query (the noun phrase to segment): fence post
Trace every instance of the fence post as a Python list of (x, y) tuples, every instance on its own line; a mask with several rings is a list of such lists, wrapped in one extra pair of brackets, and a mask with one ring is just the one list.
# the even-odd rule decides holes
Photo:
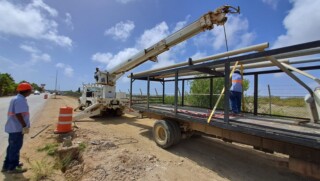
[(163, 77), (162, 86), (163, 84), (163, 89), (162, 100), (162, 104), (165, 104), (165, 81)]
[(272, 111), (271, 110), (271, 95), (270, 86), (268, 83), (268, 87), (269, 101), (269, 113), (271, 116)]
[(184, 88), (185, 80), (182, 80), (182, 97), (181, 95), (182, 99), (181, 102), (181, 106), (184, 106), (184, 90), (185, 86)]
[(174, 104), (174, 110), (175, 116), (177, 114), (178, 100), (178, 71), (176, 71), (175, 74), (175, 89)]
[(158, 93), (156, 88), (155, 87), (156, 96), (158, 96)]
[(258, 111), (258, 74), (254, 74), (254, 115), (257, 115)]

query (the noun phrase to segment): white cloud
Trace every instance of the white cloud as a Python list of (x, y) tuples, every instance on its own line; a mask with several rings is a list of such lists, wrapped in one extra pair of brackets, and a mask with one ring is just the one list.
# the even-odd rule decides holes
[[(106, 64), (106, 69), (109, 70), (114, 67), (128, 60), (132, 56), (146, 48), (147, 48), (158, 42), (168, 36), (170, 33), (175, 31), (170, 31), (168, 26), (166, 22), (161, 22), (154, 27), (150, 29), (145, 30), (142, 34), (137, 40), (135, 45), (131, 48), (126, 48), (122, 50), (115, 54), (109, 52), (107, 53), (101, 53), (99, 52), (94, 54), (91, 58), (93, 61), (101, 63)], [(150, 69), (154, 69), (174, 64), (177, 55), (184, 54), (186, 43), (184, 42), (177, 45), (170, 50), (165, 52), (158, 56), (158, 63), (154, 64)], [(173, 30), (177, 30), (182, 28), (187, 22), (190, 16), (187, 16), (186, 19), (175, 24)]]
[(139, 49), (143, 49), (148, 47), (156, 43), (162, 39), (168, 36), (169, 34), (169, 28), (166, 22), (161, 22), (161, 23), (157, 25), (153, 28), (148, 30), (145, 30), (143, 34), (140, 37), (137, 42), (136, 48), (137, 46)]
[(23, 44), (22, 45), (21, 43), (20, 48), (23, 50), (29, 53), (30, 53), (31, 58), (30, 62), (33, 64), (40, 61), (43, 62), (51, 62), (51, 57), (50, 55), (46, 53), (42, 53), (40, 50), (35, 47), (29, 45)]
[[(249, 21), (245, 18), (240, 15), (241, 16), (230, 16), (227, 21), (225, 25), (229, 50), (231, 49), (235, 49), (244, 47), (249, 45), (253, 42), (256, 37), (255, 33), (249, 31)], [(217, 26), (212, 30), (204, 33), (194, 38), (194, 44), (199, 47), (201, 46), (205, 46), (206, 47), (210, 44), (213, 46), (214, 50), (218, 50), (222, 49), (225, 50), (225, 39), (224, 30), (222, 26)]]
[(25, 38), (40, 39), (45, 39), (56, 43), (61, 46), (66, 47), (72, 47), (72, 40), (68, 37), (59, 35), (57, 30), (58, 24), (51, 18), (45, 15), (43, 12), (48, 12), (51, 17), (54, 17), (58, 15), (57, 11), (44, 3), (40, 0), (35, 0), (30, 4), (24, 7), (22, 5), (14, 4), (6, 0), (2, 0), (0, 3), (0, 33), (13, 36), (17, 36)]
[(111, 53), (97, 53), (92, 56), (92, 60), (98, 62), (102, 63), (107, 64), (106, 67), (107, 70), (110, 70), (116, 66), (128, 60), (128, 58), (138, 53), (138, 50), (134, 48), (127, 48), (123, 50), (114, 55)]
[(277, 9), (277, 8), (279, 1), (280, 0), (262, 0), (262, 2), (272, 7), (272, 9), (275, 9), (273, 10)]
[(57, 63), (56, 66), (56, 67), (60, 68), (64, 68), (65, 64), (61, 63)]
[(204, 52), (196, 52), (195, 54), (190, 57), (194, 60), (196, 60), (207, 56), (208, 55)]
[[(227, 36), (228, 44), (230, 47), (234, 46), (237, 48), (243, 47), (248, 45), (251, 44), (255, 37), (255, 34), (252, 32), (248, 32), (249, 27), (249, 23), (247, 19), (240, 16), (230, 16), (225, 26)], [(212, 31), (209, 31), (213, 33), (214, 37), (213, 47), (217, 50), (223, 47), (225, 47), (225, 38), (224, 31), (222, 26), (220, 26), (218, 30), (218, 28)]]
[(37, 48), (27, 45), (23, 44), (19, 46), (21, 47), (20, 48), (25, 51), (31, 53), (36, 53), (40, 52)]
[(69, 65), (62, 63), (58, 63), (57, 62), (56, 67), (62, 69), (65, 76), (66, 75), (68, 77), (72, 77), (74, 72), (74, 69)]
[(137, 0), (116, 0), (116, 2), (118, 2), (122, 4), (125, 4), (136, 1)]
[(99, 53), (94, 54), (91, 59), (96, 62), (102, 63), (104, 64), (108, 64), (111, 60), (113, 56), (111, 53), (103, 53), (97, 52)]
[(183, 28), (184, 27), (185, 27), (189, 20), (191, 16), (189, 15), (187, 15), (184, 21), (179, 21), (181, 22), (176, 23), (176, 25), (172, 32), (173, 33)]
[(293, 44), (302, 43), (309, 41), (320, 40), (320, 35), (319, 31), (320, 27), (320, 11), (318, 11), (318, 7), (320, 7), (320, 0), (292, 0), (289, 2), (293, 3), (293, 7), (285, 18), (283, 22), (286, 32), (285, 34), (279, 36), (273, 46), (273, 48), (291, 45)]
[(47, 62), (51, 62), (51, 56), (45, 53), (41, 54), (32, 54), (31, 56), (31, 60), (34, 64), (35, 63), (39, 61)]
[(129, 83), (130, 82), (130, 78), (128, 78), (128, 74), (124, 74), (126, 75), (123, 75), (121, 79), (120, 79), (122, 83)]
[(120, 21), (122, 22), (117, 23), (115, 26), (110, 28), (106, 30), (104, 34), (113, 36), (113, 39), (118, 40), (125, 41), (130, 35), (132, 31), (135, 27), (134, 22), (129, 20), (125, 21), (127, 22)]
[(74, 27), (72, 21), (72, 17), (70, 13), (66, 13), (66, 17), (64, 21), (68, 27), (72, 30), (74, 29)]
[(174, 58), (173, 60), (174, 55), (169, 52), (171, 51), (166, 51), (168, 52), (165, 52), (158, 56), (158, 62), (152, 65), (151, 69), (156, 69), (168, 66), (175, 64)]
[(0, 72), (3, 73), (8, 71), (8, 69), (12, 70), (15, 69), (16, 71), (16, 67), (20, 66), (19, 65), (13, 61), (4, 57), (3, 58), (0, 54)]
[(58, 13), (54, 8), (52, 8), (46, 4), (41, 0), (33, 0), (33, 3), (29, 5), (29, 8), (33, 9), (34, 8), (41, 8), (47, 11), (50, 15), (55, 17), (56, 15), (57, 17)]

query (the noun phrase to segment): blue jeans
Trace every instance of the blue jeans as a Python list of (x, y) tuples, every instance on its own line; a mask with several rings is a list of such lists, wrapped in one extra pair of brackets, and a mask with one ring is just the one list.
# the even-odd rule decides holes
[(20, 157), (20, 151), (22, 147), (23, 143), (23, 136), (22, 132), (19, 132), (15, 133), (9, 133), (9, 138), (8, 140), (9, 144), (7, 148), (7, 150), (6, 157), (4, 162), (3, 169), (9, 170), (13, 170), (14, 169), (19, 165)]
[(241, 112), (241, 100), (242, 94), (241, 92), (231, 91), (230, 92), (230, 99), (232, 111), (233, 113), (237, 114)]

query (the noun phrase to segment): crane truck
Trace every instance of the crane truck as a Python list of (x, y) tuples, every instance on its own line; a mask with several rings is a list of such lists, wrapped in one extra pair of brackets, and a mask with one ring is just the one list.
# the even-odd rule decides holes
[(98, 80), (96, 83), (83, 85), (83, 91), (82, 95), (79, 99), (79, 105), (78, 107), (82, 112), (74, 116), (74, 121), (84, 118), (100, 115), (106, 113), (112, 113), (119, 116), (122, 114), (126, 104), (123, 100), (125, 97), (125, 93), (116, 93), (116, 82), (123, 74), (144, 63), (149, 60), (156, 62), (157, 60), (157, 56), (164, 52), (169, 50), (172, 47), (204, 31), (213, 29), (215, 26), (224, 25), (227, 20), (226, 14), (240, 13), (240, 7), (236, 8), (228, 5), (224, 5), (211, 12), (206, 13), (197, 20), (149, 47), (128, 58), (125, 62), (116, 66), (110, 70), (106, 71), (98, 71)]

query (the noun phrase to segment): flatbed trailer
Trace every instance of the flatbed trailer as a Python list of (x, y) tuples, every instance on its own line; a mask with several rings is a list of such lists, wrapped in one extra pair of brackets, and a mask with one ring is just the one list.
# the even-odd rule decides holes
[[(162, 69), (159, 71), (148, 71), (147, 73), (131, 74), (130, 99), (130, 107), (144, 115), (151, 118), (158, 119), (153, 128), (153, 133), (154, 139), (158, 146), (163, 148), (167, 148), (178, 143), (183, 136), (187, 137), (196, 132), (203, 133), (223, 140), (227, 142), (241, 143), (252, 146), (255, 149), (270, 153), (278, 152), (289, 156), (287, 166), (291, 170), (320, 180), (320, 125), (316, 117), (314, 121), (304, 119), (288, 117), (279, 117), (257, 114), (257, 107), (258, 102), (257, 91), (257, 81), (259, 72), (247, 72), (246, 75), (254, 75), (254, 103), (255, 107), (253, 113), (244, 113), (240, 115), (233, 115), (229, 114), (229, 106), (224, 106), (224, 110), (217, 110), (210, 121), (207, 121), (212, 109), (190, 107), (183, 105), (183, 94), (182, 97), (182, 105), (178, 101), (178, 82), (185, 80), (178, 75), (191, 75), (194, 71), (207, 72), (217, 65), (221, 65), (225, 68), (222, 76), (220, 72), (213, 72), (210, 77), (225, 77), (225, 82), (229, 83), (229, 76), (223, 76), (230, 74), (230, 64), (236, 61), (241, 61), (244, 63), (260, 62), (276, 58), (288, 58), (309, 55), (314, 55), (320, 53), (320, 41), (316, 41), (303, 44), (239, 56), (230, 58), (226, 58), (197, 64), (190, 64), (185, 66), (167, 69)], [(174, 101), (174, 105), (150, 102), (150, 81), (161, 82), (164, 86), (165, 79), (173, 75), (173, 79), (175, 88)], [(143, 80), (147, 82), (147, 102), (134, 104), (132, 90), (134, 80)], [(271, 73), (284, 72), (280, 65), (278, 69), (262, 71), (265, 73)], [(226, 89), (224, 100), (224, 105), (229, 105), (229, 91)], [(319, 70), (320, 66), (299, 67), (304, 70)], [(193, 79), (188, 76), (188, 80)], [(228, 87), (227, 83), (224, 87)]]

